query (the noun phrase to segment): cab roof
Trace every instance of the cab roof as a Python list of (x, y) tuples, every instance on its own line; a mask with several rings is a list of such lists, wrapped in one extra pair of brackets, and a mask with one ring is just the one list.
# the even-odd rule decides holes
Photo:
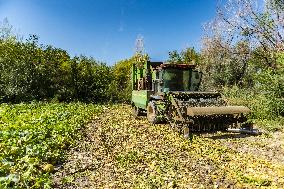
[(182, 68), (180, 69), (194, 68), (197, 66), (193, 64), (178, 64), (164, 63), (165, 64), (161, 64), (160, 67), (163, 68)]
[(158, 62), (150, 62), (150, 65), (154, 68), (177, 68), (182, 69), (195, 68), (196, 66), (197, 65), (191, 64), (174, 64), (170, 63)]

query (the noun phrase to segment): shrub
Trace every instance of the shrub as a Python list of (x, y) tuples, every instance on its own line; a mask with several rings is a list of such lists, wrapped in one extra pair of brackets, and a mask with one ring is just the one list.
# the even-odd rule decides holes
[(71, 59), (67, 52), (61, 49), (55, 48), (51, 46), (45, 46), (39, 45), (37, 36), (30, 36), (32, 37), (25, 42), (14, 40), (4, 39), (0, 40), (0, 101), (5, 102), (21, 102), (26, 101), (51, 99), (55, 98), (61, 101), (67, 101), (78, 100), (88, 102), (102, 102), (110, 99), (110, 85), (113, 79), (112, 69), (104, 63), (97, 62), (94, 58), (82, 56)]

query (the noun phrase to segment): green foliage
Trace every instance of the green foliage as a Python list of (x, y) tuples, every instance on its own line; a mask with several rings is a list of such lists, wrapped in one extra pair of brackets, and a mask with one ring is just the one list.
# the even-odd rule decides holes
[(244, 105), (249, 107), (252, 111), (251, 118), (260, 125), (261, 125), (267, 129), (282, 129), (284, 122), (284, 98), (283, 100), (284, 92), (284, 68), (283, 66), (284, 62), (283, 53), (279, 53), (281, 54), (277, 54), (277, 69), (268, 68), (264, 69), (259, 69), (258, 71), (251, 75), (255, 83), (254, 87), (250, 88), (241, 88), (236, 86), (232, 87), (224, 87), (224, 94), (228, 97), (232, 104)]
[[(133, 56), (132, 58), (128, 59), (122, 60), (116, 63), (113, 67), (114, 80), (112, 83), (112, 89), (113, 99), (117, 101), (128, 102), (130, 101), (131, 97), (132, 88), (131, 83), (131, 70), (132, 66), (137, 60), (137, 56)], [(144, 59), (139, 59), (146, 62), (148, 59), (148, 58), (145, 60), (145, 56)]]
[(194, 48), (186, 48), (186, 49), (180, 52), (180, 53), (177, 51), (176, 50), (169, 52), (169, 57), (168, 62), (178, 64), (199, 64), (200, 60), (200, 55), (196, 52)]
[(78, 103), (64, 104), (30, 103), (32, 104), (19, 104), (15, 105), (3, 104), (0, 107), (0, 188), (26, 188), (30, 187), (35, 188), (50, 188), (50, 167), (56, 165), (64, 160), (64, 153), (67, 148), (74, 144), (75, 140), (81, 136), (80, 132), (80, 128), (91, 118), (94, 113), (99, 112), (101, 108), (95, 105)]
[(271, 108), (271, 113), (275, 115), (280, 115), (284, 116), (284, 98), (283, 100), (284, 92), (284, 72), (269, 70), (266, 71), (258, 75), (257, 76), (258, 85), (256, 86), (259, 91), (264, 91), (263, 94), (271, 100), (270, 106)]
[(242, 1), (232, 0), (221, 5), (216, 18), (206, 26), (207, 34), (203, 41), (204, 42), (201, 56), (202, 60), (201, 69), (205, 72), (202, 85), (203, 89), (215, 90), (219, 90), (225, 94), (233, 104), (246, 105), (252, 110), (251, 118), (258, 124), (263, 126), (268, 129), (278, 128), (279, 129), (283, 128), (284, 92), (284, 73), (283, 66), (284, 62), (283, 47), (284, 47), (282, 21), (283, 13), (283, 0), (267, 0), (260, 9), (256, 1)]
[(180, 54), (179, 54), (177, 50), (176, 50), (169, 52), (169, 58), (168, 62), (173, 63), (177, 63), (178, 64), (182, 63), (182, 59)]
[[(250, 117), (254, 122), (266, 129), (281, 129), (284, 121), (283, 118), (284, 102), (283, 98), (284, 94), (284, 75), (283, 64), (284, 62), (283, 53), (276, 53), (271, 59), (267, 59), (273, 66), (268, 66), (262, 62), (264, 58), (260, 55), (265, 52), (260, 48), (256, 49), (251, 55), (246, 58), (241, 58), (231, 53), (234, 52), (238, 52), (237, 55), (242, 54), (244, 48), (240, 48), (240, 46), (237, 46), (230, 50), (221, 50), (217, 48), (208, 50), (204, 53), (202, 55), (203, 60), (207, 60), (202, 63), (201, 66), (204, 73), (203, 83), (202, 86), (204, 90), (221, 90), (229, 100), (231, 104), (244, 105), (248, 107), (252, 110)], [(276, 59), (276, 63), (273, 63), (272, 59)]]
[(181, 56), (184, 63), (187, 64), (199, 64), (200, 62), (200, 57), (199, 52), (198, 54), (194, 48), (187, 48), (181, 52)]
[(146, 62), (150, 60), (148, 59), (150, 59), (148, 54), (144, 54), (139, 52), (137, 53), (136, 51), (135, 55), (131, 58), (132, 61), (136, 61), (134, 62), (136, 63), (138, 67), (143, 67)]
[(283, 115), (284, 103), (283, 99), (276, 97), (274, 93), (262, 93), (255, 89), (252, 90), (242, 89), (236, 86), (232, 87), (225, 87), (223, 90), (224, 95), (228, 98), (229, 104), (236, 105), (241, 105), (246, 106), (250, 108), (252, 112), (249, 115), (250, 122), (251, 121), (259, 126), (268, 130), (279, 130), (283, 129), (284, 120)]
[(88, 58), (83, 56), (71, 59), (67, 52), (61, 49), (55, 48), (51, 46), (43, 46), (38, 44), (38, 36), (31, 36), (26, 42), (4, 39), (0, 40), (0, 101), (5, 102), (18, 102), (36, 100), (40, 100), (56, 98), (60, 101), (66, 101), (77, 100), (89, 102), (101, 102), (109, 98), (109, 86), (113, 78), (111, 68), (105, 64), (98, 62), (92, 58)]
[(131, 98), (132, 87), (131, 82), (131, 77), (132, 65), (135, 63), (139, 67), (143, 67), (145, 63), (146, 62), (150, 59), (148, 54), (146, 54), (136, 53), (135, 55), (128, 59), (122, 60), (116, 63), (113, 67), (113, 78), (114, 78), (112, 82), (111, 87), (112, 100), (116, 101), (125, 102), (130, 102)]
[(75, 57), (76, 61), (72, 63), (71, 75), (71, 79), (70, 86), (66, 89), (73, 89), (72, 91), (74, 98), (72, 99), (77, 99), (81, 101), (94, 102), (102, 102), (110, 99), (109, 89), (111, 81), (113, 80), (112, 72), (110, 67), (103, 63), (99, 63), (92, 58), (82, 57), (79, 58)]

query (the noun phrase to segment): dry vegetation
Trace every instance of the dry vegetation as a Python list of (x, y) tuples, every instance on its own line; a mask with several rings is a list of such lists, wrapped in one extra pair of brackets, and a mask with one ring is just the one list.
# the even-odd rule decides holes
[(78, 141), (78, 145), (69, 152), (68, 159), (62, 166), (57, 167), (57, 172), (53, 175), (55, 187), (60, 188), (170, 188), (254, 188), (262, 187), (277, 188), (284, 188), (284, 165), (283, 161), (284, 153), (283, 132), (271, 134), (264, 134), (260, 136), (252, 136), (236, 134), (222, 133), (193, 134), (190, 140), (186, 140), (175, 132), (167, 125), (150, 125), (144, 117), (138, 120), (132, 117), (130, 106), (124, 105), (116, 105), (104, 107), (104, 112), (95, 118), (93, 122), (87, 125), (85, 132), (85, 139)]

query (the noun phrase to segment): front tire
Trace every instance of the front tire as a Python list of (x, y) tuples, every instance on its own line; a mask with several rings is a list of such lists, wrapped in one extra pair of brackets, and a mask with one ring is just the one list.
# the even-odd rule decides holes
[(147, 108), (147, 118), (150, 123), (155, 124), (160, 123), (161, 121), (159, 117), (159, 115), (156, 104), (153, 102), (149, 102)]

